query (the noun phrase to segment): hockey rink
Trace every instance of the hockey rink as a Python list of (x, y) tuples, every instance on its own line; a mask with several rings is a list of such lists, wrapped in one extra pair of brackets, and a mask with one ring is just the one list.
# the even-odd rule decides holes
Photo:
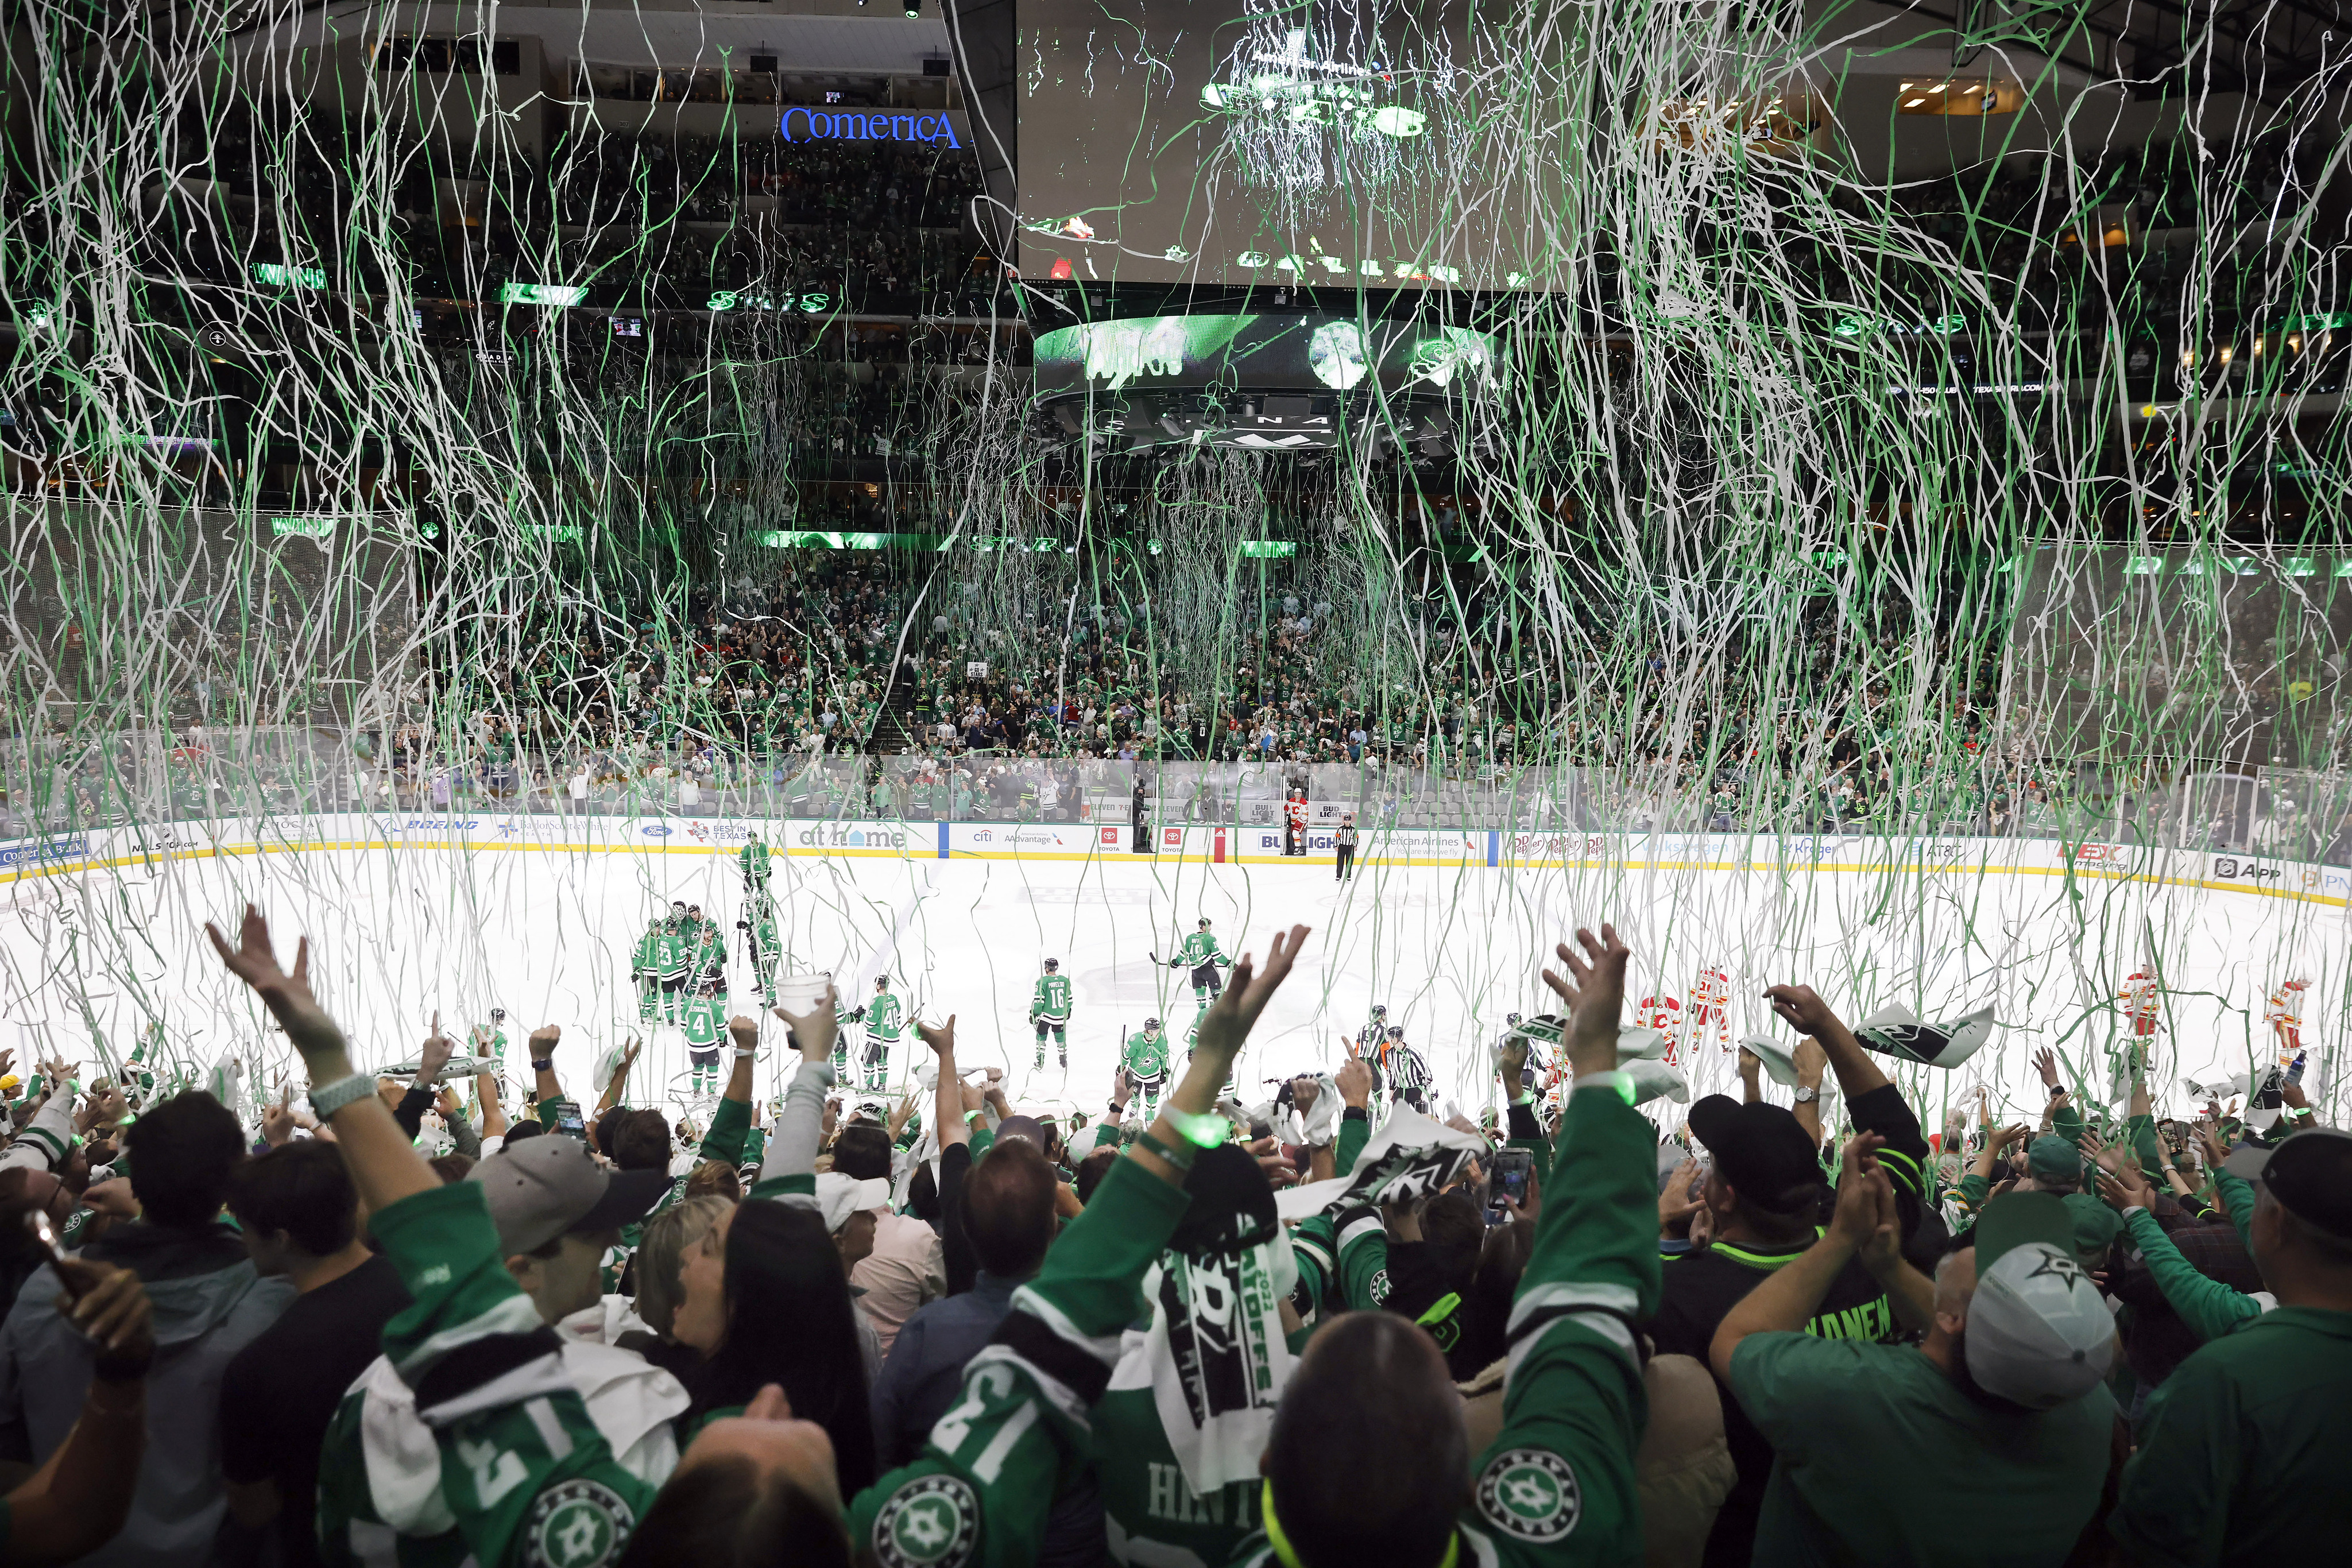
[[(2337, 1096), (2336, 1046), (2347, 982), (2343, 900), (1995, 868), (1885, 871), (1663, 865), (1370, 864), (1339, 885), (1328, 859), (1244, 864), (1108, 853), (1062, 860), (779, 855), (770, 884), (793, 967), (832, 972), (848, 1006), (886, 969), (911, 1016), (957, 1019), (962, 1065), (1003, 1067), (1023, 1105), (1101, 1109), (1123, 1031), (1161, 1017), (1180, 1051), (1197, 1003), (1187, 976), (1161, 965), (1204, 915), (1226, 954), (1254, 951), (1292, 921), (1315, 927), (1297, 973), (1260, 1025), (1236, 1073), (1246, 1100), (1278, 1075), (1334, 1067), (1375, 1002), (1428, 1058), (1444, 1101), (1473, 1113), (1488, 1099), (1487, 1053), (1509, 1014), (1549, 1009), (1538, 972), (1577, 924), (1614, 920), (1635, 951), (1632, 999), (1658, 998), (1695, 1094), (1738, 1083), (1730, 1040), (1780, 1030), (1758, 993), (1773, 982), (1811, 983), (1852, 1022), (1892, 1002), (1937, 1019), (1991, 1002), (2001, 1025), (1981, 1054), (1954, 1072), (1903, 1068), (1931, 1106), (1973, 1097), (1978, 1082), (2027, 1120), (2041, 1105), (2027, 1060), (2042, 1045), (2103, 1082), (2102, 1052), (2129, 1030), (2117, 999), (2136, 970), (2163, 977), (2157, 1056), (2168, 1108), (2188, 1109), (2179, 1078), (2221, 1079), (2277, 1059), (2268, 998), (2298, 978), (2315, 1102)], [(635, 1031), (652, 1035), (631, 1096), (680, 1108), (688, 1062), (677, 1030), (642, 1026), (627, 971), (637, 938), (673, 899), (699, 904), (730, 937), (730, 1011), (753, 1010), (755, 983), (738, 920), (745, 894), (733, 855), (631, 848), (562, 851), (446, 843), (212, 854), (23, 873), (0, 887), (0, 979), (17, 1068), (54, 1050), (97, 1069), (160, 1020), (170, 1055), (203, 1069), (236, 1056), (263, 1094), (296, 1071), (285, 1046), (204, 943), (204, 921), (232, 922), (247, 898), (263, 906), (289, 961), (296, 936), (310, 936), (317, 986), (371, 1068), (413, 1058), (436, 1012), (453, 1032), (506, 1009), (510, 1081), (528, 1081), (523, 1038), (538, 1023), (562, 1025), (558, 1067), (568, 1091), (593, 1104), (602, 1051)], [(1069, 1064), (1035, 1068), (1025, 1011), (1042, 959), (1052, 956), (1075, 984)], [(890, 1082), (904, 1088), (925, 1052), (910, 1030), (891, 1065)], [(1727, 998), (1717, 1019), (1697, 1020), (1711, 970)]]

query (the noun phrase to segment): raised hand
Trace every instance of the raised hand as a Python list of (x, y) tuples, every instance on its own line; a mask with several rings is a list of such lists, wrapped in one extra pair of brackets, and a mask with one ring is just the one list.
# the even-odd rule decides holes
[(2150, 1207), (2154, 1192), (2137, 1169), (2131, 1166), (2112, 1169), (2103, 1166), (2094, 1174), (2101, 1197), (2119, 1211), (2134, 1207)]
[(1255, 1024), (1287, 977), (1310, 927), (1296, 924), (1288, 933), (1272, 937), (1264, 968), (1257, 968), (1251, 955), (1244, 954), (1233, 967), (1228, 986), (1200, 1020), (1195, 1054), (1219, 1062), (1219, 1077), (1242, 1047)]
[(1335, 1082), (1345, 1106), (1361, 1109), (1368, 1108), (1373, 1083), (1373, 1076), (1370, 1067), (1361, 1058), (1351, 1056), (1340, 1068), (1335, 1077)]
[(291, 1140), (296, 1124), (288, 1097), (291, 1084), (283, 1088), (279, 1101), (264, 1104), (261, 1113), (261, 1130), (266, 1143), (272, 1148), (281, 1146)]
[(940, 1058), (951, 1058), (954, 1052), (956, 1015), (950, 1014), (943, 1025), (934, 1027), (917, 1020), (917, 1030), (923, 1041)]
[(349, 1075), (349, 1051), (342, 1032), (313, 996), (309, 979), (307, 938), (299, 940), (292, 971), (282, 969), (276, 959), (267, 922), (256, 905), (247, 903), (235, 947), (215, 925), (207, 922), (206, 933), (226, 966), (258, 995), (310, 1068), (314, 1082), (321, 1077), (321, 1068), (342, 1070), (328, 1074), (335, 1078)]
[(1835, 1025), (1838, 1020), (1832, 1009), (1811, 987), (1800, 985), (1783, 985), (1769, 988), (1763, 994), (1777, 1017), (1804, 1036), (1812, 1037)]
[(1496, 1071), (1507, 1096), (1514, 1096), (1517, 1093), (1529, 1053), (1529, 1042), (1525, 1035), (1516, 1035), (1506, 1041), (1496, 1051)]
[(2053, 1049), (2044, 1048), (2036, 1052), (2032, 1060), (2034, 1067), (2045, 1087), (2053, 1092), (2059, 1089), (2062, 1082)]
[(441, 1030), (438, 1011), (433, 1015), (430, 1033), (420, 1048), (420, 1061), (415, 1082), (420, 1085), (435, 1083), (439, 1081), (455, 1051), (456, 1041)]
[(1541, 972), (1542, 980), (1568, 1007), (1571, 1024), (1563, 1040), (1573, 1077), (1617, 1069), (1616, 1046), (1622, 1011), (1623, 981), (1630, 953), (1612, 925), (1604, 924), (1597, 939), (1591, 932), (1580, 927), (1575, 937), (1585, 952), (1582, 958), (1565, 943), (1557, 944), (1555, 953), (1570, 972), (1567, 978), (1549, 968)]
[(1301, 1119), (1307, 1118), (1320, 1093), (1319, 1082), (1312, 1075), (1299, 1075), (1291, 1081), (1293, 1104)]
[[(755, 1019), (737, 1014), (729, 1019), (728, 1030), (736, 1048), (740, 1050), (753, 1050), (757, 1047), (759, 1036), (759, 1024)], [(633, 1040), (628, 1060), (634, 1061), (636, 1046)]]
[(1704, 1198), (1691, 1198), (1687, 1197), (1693, 1179), (1698, 1172), (1698, 1161), (1686, 1156), (1677, 1164), (1659, 1196), (1658, 1213), (1661, 1234), (1665, 1234), (1672, 1227), (1692, 1218), (1704, 1205)]
[(551, 1060), (555, 1047), (560, 1041), (562, 1034), (561, 1025), (546, 1024), (532, 1030), (528, 1040), (531, 1061)]

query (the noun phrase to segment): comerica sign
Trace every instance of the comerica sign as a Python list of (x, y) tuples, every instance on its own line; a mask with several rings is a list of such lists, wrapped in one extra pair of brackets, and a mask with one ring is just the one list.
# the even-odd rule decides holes
[[(961, 149), (947, 115), (919, 115), (826, 110), (794, 105), (782, 112), (779, 135), (786, 141), (804, 140), (946, 141), (951, 148)], [(800, 135), (795, 135), (795, 118), (800, 121)]]

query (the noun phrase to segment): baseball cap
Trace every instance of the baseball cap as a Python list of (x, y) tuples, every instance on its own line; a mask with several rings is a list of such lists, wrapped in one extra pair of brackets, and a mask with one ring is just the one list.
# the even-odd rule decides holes
[(1759, 1207), (1776, 1212), (1788, 1212), (1817, 1195), (1825, 1183), (1811, 1140), (1788, 1109), (1761, 1102), (1743, 1103), (1719, 1094), (1706, 1096), (1691, 1106), (1687, 1119), (1692, 1134), (1704, 1145), (1733, 1188)]
[(615, 1229), (643, 1218), (667, 1190), (673, 1179), (664, 1171), (617, 1171), (600, 1167), (581, 1140), (560, 1134), (511, 1143), (476, 1165), (466, 1179), (482, 1185), (489, 1213), (498, 1229), (503, 1256), (534, 1252), (564, 1234)]
[(2028, 1160), (2030, 1173), (2037, 1182), (2048, 1180), (2080, 1186), (2083, 1171), (2083, 1156), (2078, 1145), (2053, 1133), (2035, 1138), (2029, 1146)]
[(887, 1207), (890, 1199), (891, 1183), (881, 1177), (858, 1179), (838, 1172), (824, 1172), (815, 1176), (815, 1198), (829, 1232), (838, 1232), (856, 1213)]
[(2303, 1222), (2336, 1239), (2352, 1242), (2352, 1134), (2331, 1128), (2314, 1128), (2295, 1132), (2269, 1148), (2243, 1143), (2224, 1160), (2221, 1168), (2249, 1182), (2259, 1182), (2280, 1206)]
[(2011, 1192), (1989, 1203), (1979, 1216), (1974, 1230), (1978, 1280), (1964, 1335), (1968, 1366), (1976, 1382), (1990, 1393), (2032, 1409), (2049, 1409), (2085, 1393), (2105, 1379), (2114, 1361), (2117, 1337), (2113, 1315), (2096, 1286), (2074, 1255), (2075, 1222), (2059, 1196), (2042, 1192)]
[(1046, 1149), (1048, 1142), (1042, 1123), (1035, 1117), (1024, 1114), (1015, 1114), (1003, 1119), (994, 1131), (994, 1139), (998, 1142), (1013, 1137), (1026, 1138), (1042, 1152)]

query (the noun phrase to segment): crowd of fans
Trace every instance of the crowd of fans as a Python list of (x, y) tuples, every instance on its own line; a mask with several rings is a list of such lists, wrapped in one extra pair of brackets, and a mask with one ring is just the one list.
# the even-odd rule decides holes
[(209, 1089), (35, 1063), (0, 1165), (0, 1261), (13, 1303), (0, 1327), (0, 1547), (10, 1563), (1767, 1563), (1844, 1562), (2207, 1564), (2326, 1561), (2352, 1494), (2338, 1456), (2352, 1435), (2352, 1135), (2316, 1124), (2294, 1075), (2173, 1121), (2139, 1082), (2115, 1106), (2038, 1059), (2040, 1127), (1955, 1115), (1935, 1134), (1826, 999), (1802, 985), (1766, 993), (1801, 1043), (1666, 1129), (1640, 1113), (1621, 1038), (1627, 950), (1609, 927), (1559, 946), (1557, 1030), (1506, 1037), (1482, 1121), (1382, 1105), (1366, 1060), (1304, 1061), (1274, 1103), (1244, 1108), (1221, 1093), (1235, 1054), (1310, 934), (1298, 926), (1240, 962), (1148, 1125), (1121, 1074), (1098, 1119), (1040, 1120), (957, 1062), (954, 1018), (917, 1023), (932, 1057), (922, 1104), (846, 1112), (832, 1096), (835, 1004), (733, 1021), (727, 1092), (700, 1129), (628, 1103), (625, 1058), (591, 1109), (565, 1093), (551, 1026), (527, 1040), (532, 1090), (509, 1103), (486, 1029), (470, 1105), (446, 1082), (457, 1042), (436, 1030), (405, 1082), (354, 1075), (348, 1040), (254, 912), (215, 947), (281, 1026), (310, 1076), (244, 1121)]

